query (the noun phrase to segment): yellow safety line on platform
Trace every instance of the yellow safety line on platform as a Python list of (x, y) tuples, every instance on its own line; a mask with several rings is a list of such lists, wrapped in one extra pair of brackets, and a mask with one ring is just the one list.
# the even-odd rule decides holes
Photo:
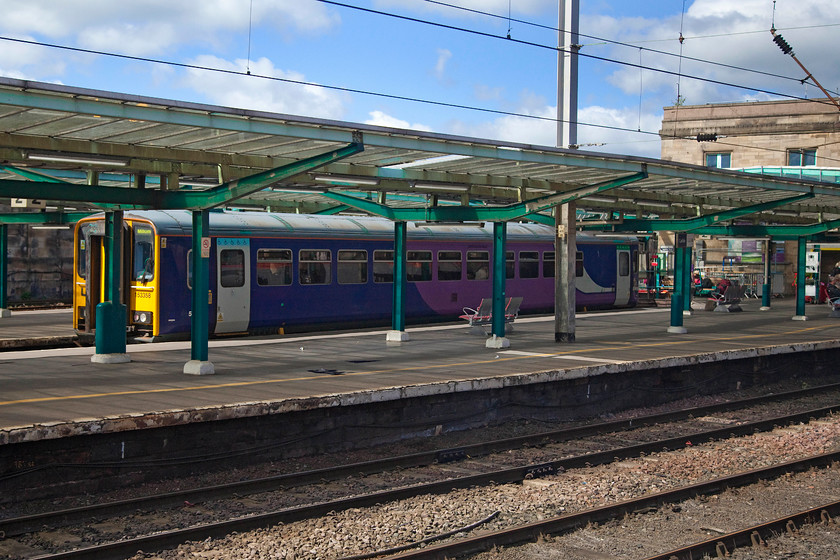
[[(308, 381), (322, 379), (335, 378), (335, 374), (252, 381), (247, 381), (189, 387), (124, 391), (23, 399), (7, 401), (0, 401), (0, 406), (19, 404), (75, 400), (103, 397), (163, 393), (239, 387), (267, 384), (284, 383), (295, 381)], [(546, 358), (561, 357), (565, 354), (575, 354), (606, 351), (629, 347), (616, 344), (597, 348), (583, 349), (578, 348), (564, 352), (505, 357), (495, 357), (485, 360), (445, 364), (406, 367), (400, 368), (344, 373), (341, 377), (388, 374), (423, 369), (433, 369), (472, 366), (489, 363), (537, 358)], [(823, 325), (776, 333), (756, 334), (703, 339), (702, 342), (714, 342), (795, 334), (811, 331), (837, 328), (833, 325)], [(690, 341), (682, 340), (632, 345), (632, 348), (644, 348), (683, 344)], [(605, 359), (606, 364), (611, 360)]]

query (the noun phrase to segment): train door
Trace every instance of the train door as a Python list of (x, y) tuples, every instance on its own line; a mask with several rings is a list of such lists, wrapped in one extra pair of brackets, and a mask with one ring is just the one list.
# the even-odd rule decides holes
[(631, 251), (627, 248), (623, 248), (619, 247), (616, 252), (616, 278), (615, 305), (627, 305), (630, 299), (631, 283), (632, 276), (631, 272)]
[(247, 331), (249, 325), (251, 285), (250, 276), (250, 240), (239, 238), (217, 238), (216, 262), (218, 267), (217, 275), (217, 297), (215, 334), (233, 333)]
[[(105, 283), (105, 236), (103, 230), (104, 222), (93, 222), (84, 226), (79, 242), (79, 255), (80, 267), (79, 274), (83, 273), (84, 281), (81, 294), (85, 300), (79, 311), (81, 317), (77, 318), (77, 327), (83, 327), (85, 333), (94, 333), (96, 326), (96, 306), (104, 301)], [(125, 257), (130, 248), (130, 234), (124, 224), (123, 237), (123, 245), (121, 255), (121, 276), (120, 303), (125, 304), (130, 280), (125, 264), (130, 260)]]

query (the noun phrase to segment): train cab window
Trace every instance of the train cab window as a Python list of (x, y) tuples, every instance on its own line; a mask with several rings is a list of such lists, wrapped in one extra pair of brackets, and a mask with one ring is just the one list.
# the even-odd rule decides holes
[(257, 259), (256, 268), (258, 285), (265, 286), (283, 286), (292, 284), (292, 251), (288, 249), (259, 249), (257, 252)]
[(619, 254), (618, 266), (619, 272), (619, 277), (626, 277), (630, 275), (630, 256), (629, 252), (621, 251)]
[(375, 250), (373, 256), (373, 267), (374, 283), (392, 283), (394, 274), (394, 265), (393, 267), (394, 252), (389, 250)]
[(485, 251), (467, 251), (467, 280), (487, 280), (489, 277), (489, 252)]
[(543, 254), (543, 278), (551, 278), (555, 277), (555, 251), (544, 251)]
[(462, 276), (462, 255), (460, 251), (438, 251), (438, 281), (452, 281), (461, 280)]
[(300, 283), (306, 285), (329, 284), (331, 280), (331, 250), (301, 250), (299, 253), (299, 279)]
[(432, 281), (432, 255), (431, 251), (407, 251), (407, 280), (412, 282)]
[(584, 257), (583, 252), (577, 250), (576, 254), (575, 269), (575, 273), (576, 277), (584, 277)]
[(151, 281), (154, 276), (154, 232), (150, 226), (142, 225), (135, 225), (133, 229), (134, 244), (133, 249), (133, 279), (145, 283)]
[(515, 278), (515, 255), (513, 251), (506, 251), (506, 278), (511, 279)]
[(539, 253), (536, 251), (520, 251), (519, 256), (519, 274), (520, 278), (539, 278)]
[(338, 250), (337, 274), (338, 284), (362, 284), (366, 283), (368, 274), (367, 251), (361, 250)]
[(221, 287), (240, 287), (244, 285), (245, 281), (245, 269), (244, 265), (245, 259), (244, 251), (240, 249), (225, 249), (220, 252), (220, 283)]

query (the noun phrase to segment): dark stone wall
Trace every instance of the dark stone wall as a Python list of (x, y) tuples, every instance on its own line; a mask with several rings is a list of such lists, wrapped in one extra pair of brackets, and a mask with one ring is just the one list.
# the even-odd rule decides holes
[(9, 224), (8, 229), (8, 269), (9, 273), (7, 295), (9, 305), (44, 303), (70, 303), (72, 298), (73, 236), (73, 229), (33, 229), (29, 224)]

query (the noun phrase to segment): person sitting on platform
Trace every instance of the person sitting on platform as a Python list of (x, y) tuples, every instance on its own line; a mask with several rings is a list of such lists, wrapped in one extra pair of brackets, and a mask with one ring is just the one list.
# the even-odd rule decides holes
[(832, 282), (827, 285), (826, 289), (829, 300), (834, 300), (840, 297), (840, 274), (834, 275), (834, 277)]
[(731, 281), (726, 278), (721, 278), (718, 283), (716, 287), (717, 293), (723, 296), (730, 285), (731, 287)]

